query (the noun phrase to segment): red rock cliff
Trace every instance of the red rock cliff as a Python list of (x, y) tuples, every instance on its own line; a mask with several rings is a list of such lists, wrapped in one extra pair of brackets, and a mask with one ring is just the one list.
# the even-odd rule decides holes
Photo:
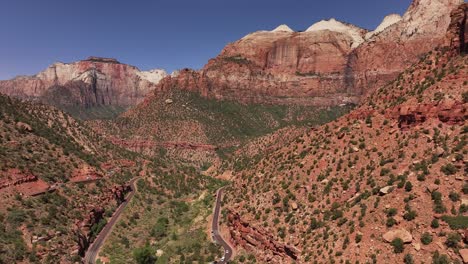
[(94, 57), (88, 59), (72, 63), (56, 63), (34, 76), (22, 76), (6, 81), (0, 81), (0, 92), (8, 95), (26, 99), (40, 100), (46, 103), (57, 105), (74, 105), (87, 107), (108, 105), (119, 106), (131, 106), (140, 102), (148, 92), (152, 90), (159, 81), (168, 74), (162, 70), (141, 71), (136, 67), (121, 63), (114, 59)]
[(362, 95), (393, 79), (406, 68), (419, 60), (420, 56), (437, 46), (443, 44), (450, 21), (450, 13), (464, 1), (458, 0), (415, 0), (403, 17), (396, 15), (387, 16), (377, 30), (370, 32), (332, 19), (316, 23), (304, 32), (295, 32), (283, 25), (272, 31), (261, 31), (250, 34), (239, 40), (226, 46), (219, 56), (209, 61), (201, 71), (182, 70), (177, 77), (167, 77), (156, 90), (163, 90), (175, 87), (199, 92), (204, 96), (221, 99), (232, 99), (245, 102), (289, 103), (316, 105), (334, 105), (351, 102), (358, 102)]

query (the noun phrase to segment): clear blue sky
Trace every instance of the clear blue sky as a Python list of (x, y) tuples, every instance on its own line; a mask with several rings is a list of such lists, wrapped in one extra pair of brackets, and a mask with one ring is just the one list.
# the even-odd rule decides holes
[(412, 0), (377, 1), (373, 0), (329, 0), (325, 1), (301, 0), (172, 0), (165, 1), (155, 0), (0, 0), (0, 79), (5, 79), (22, 74), (34, 74), (42, 70), (55, 61), (69, 62), (85, 58), (91, 55), (116, 58), (122, 62), (137, 66), (141, 69), (164, 68), (169, 71), (185, 67), (200, 68), (211, 58), (217, 55), (226, 44), (236, 40), (251, 32), (265, 29), (270, 30), (283, 23), (287, 24), (295, 30), (303, 30), (317, 21), (333, 17), (371, 30), (378, 25), (385, 15), (392, 13), (404, 13)]

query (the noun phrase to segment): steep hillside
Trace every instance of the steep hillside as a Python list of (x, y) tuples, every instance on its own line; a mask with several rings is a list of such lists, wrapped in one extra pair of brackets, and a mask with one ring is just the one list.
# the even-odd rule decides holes
[[(172, 250), (171, 259), (177, 258), (177, 247), (173, 246), (175, 236), (197, 235), (196, 239), (177, 239), (177, 246), (183, 248), (204, 247), (210, 250), (182, 256), (198, 262), (219, 255), (219, 248), (211, 243), (204, 231), (211, 208), (212, 198), (206, 191), (214, 192), (223, 182), (201, 174), (200, 171), (155, 153), (150, 160), (144, 156), (123, 149), (112, 144), (81, 122), (55, 108), (37, 103), (20, 101), (0, 94), (0, 200), (0, 263), (71, 263), (80, 262), (86, 251), (130, 190), (128, 183), (132, 178), (139, 177), (137, 193), (124, 219), (131, 219), (125, 227), (116, 227), (116, 231), (134, 235), (143, 228), (154, 228), (140, 221), (154, 216), (154, 212), (164, 210), (165, 214), (173, 214), (183, 220), (172, 219), (166, 224), (169, 231), (163, 230), (157, 236), (159, 246)], [(104, 253), (112, 258), (127, 252), (125, 264), (135, 262), (132, 252), (144, 247), (152, 237), (147, 236), (117, 252)], [(127, 245), (125, 241), (114, 241), (116, 247)], [(192, 214), (196, 216), (196, 220), (192, 225), (189, 218)], [(180, 206), (180, 211), (174, 212), (174, 205)], [(135, 218), (135, 212), (139, 212), (143, 218)]]
[[(51, 262), (79, 260), (82, 253), (94, 238), (102, 225), (103, 212), (110, 215), (122, 199), (128, 189), (125, 183), (139, 171), (138, 160), (134, 154), (107, 143), (97, 134), (79, 122), (55, 108), (30, 102), (23, 102), (0, 95), (0, 195), (2, 202), (0, 210), (0, 247), (2, 252), (0, 259), (1, 263), (14, 263), (24, 261), (35, 262), (40, 260)], [(91, 217), (92, 213), (102, 211), (100, 217)]]
[(71, 63), (56, 63), (34, 76), (22, 76), (6, 81), (0, 81), (0, 92), (5, 94), (23, 99), (37, 100), (60, 108), (77, 117), (85, 119), (113, 117), (127, 108), (141, 102), (144, 97), (167, 74), (164, 70), (141, 71), (136, 67), (120, 63), (114, 59), (91, 57), (85, 60)]
[(418, 63), (407, 69), (394, 81), (380, 88), (365, 99), (361, 106), (341, 118), (282, 143), (274, 140), (275, 134), (264, 139), (272, 145), (257, 143), (239, 152), (245, 155), (220, 169), (219, 174), (232, 170), (233, 185), (226, 195), (224, 225), (229, 231), (231, 242), (236, 245), (240, 254), (253, 254), (261, 263), (367, 263), (443, 263), (467, 261), (468, 195), (466, 147), (468, 128), (466, 124), (468, 103), (467, 85), (468, 73), (466, 55), (459, 53), (466, 45), (466, 21), (467, 4), (454, 11), (447, 41), (452, 47), (438, 48), (422, 57)]
[(242, 104), (235, 101), (223, 101), (205, 98), (197, 93), (181, 90), (177, 86), (168, 91), (157, 93), (147, 98), (139, 105), (123, 114), (117, 119), (110, 121), (95, 121), (91, 123), (94, 128), (107, 136), (113, 142), (129, 149), (151, 155), (159, 152), (162, 147), (164, 152), (172, 156), (181, 157), (185, 160), (199, 164), (210, 163), (217, 159), (219, 155), (223, 156), (249, 140), (272, 132), (288, 125), (308, 126), (317, 125), (333, 120), (349, 111), (353, 105), (345, 105), (326, 108), (321, 108), (310, 106), (295, 106), (260, 104)]

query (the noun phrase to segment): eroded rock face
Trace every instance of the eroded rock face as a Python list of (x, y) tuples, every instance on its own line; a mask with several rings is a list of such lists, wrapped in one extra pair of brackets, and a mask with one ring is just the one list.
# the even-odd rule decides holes
[(352, 88), (362, 93), (366, 93), (394, 79), (399, 73), (419, 60), (420, 56), (428, 52), (437, 46), (444, 43), (447, 30), (451, 20), (451, 12), (464, 2), (457, 0), (414, 0), (409, 8), (400, 21), (396, 23), (370, 38), (351, 53), (349, 57), (349, 64), (352, 70)]
[(464, 103), (451, 100), (445, 100), (435, 104), (408, 104), (397, 107), (391, 113), (395, 119), (398, 119), (398, 126), (402, 129), (406, 129), (412, 126), (418, 125), (423, 123), (430, 118), (434, 118), (438, 119), (442, 122), (452, 124), (462, 124), (468, 117), (468, 113)]
[(0, 92), (8, 95), (25, 99), (39, 100), (51, 104), (56, 105), (92, 107), (93, 106), (131, 106), (140, 102), (149, 91), (153, 89), (158, 82), (168, 74), (162, 70), (141, 71), (136, 67), (121, 63), (114, 59), (94, 57), (72, 63), (56, 63), (34, 76), (22, 76), (6, 81), (0, 81)]
[(228, 216), (228, 223), (230, 230), (231, 237), (234, 239), (234, 243), (248, 250), (261, 250), (267, 254), (262, 256), (264, 260), (271, 263), (275, 263), (280, 260), (288, 259), (292, 262), (298, 259), (298, 250), (292, 246), (284, 245), (276, 240), (262, 228), (252, 226), (246, 221), (242, 220), (239, 214), (233, 213), (231, 212)]
[(199, 92), (204, 96), (219, 99), (224, 99), (240, 101), (246, 103), (250, 102), (259, 103), (291, 103), (307, 105), (337, 105), (345, 102), (357, 102), (358, 98), (353, 92), (347, 90), (346, 79), (344, 73), (347, 67), (347, 56), (352, 50), (353, 39), (344, 33), (321, 30), (323, 31), (300, 32), (281, 31), (267, 32), (263, 31), (254, 33), (226, 46), (219, 56), (211, 60), (201, 71), (183, 70), (174, 78), (166, 78), (158, 88), (162, 90), (175, 87), (182, 89)]
[(446, 39), (446, 45), (452, 48), (453, 51), (462, 53), (460, 52), (468, 53), (468, 25), (467, 21), (468, 3), (464, 3), (454, 10), (451, 15), (452, 19), (449, 27)]
[(89, 205), (88, 210), (87, 208), (88, 213), (85, 218), (81, 221), (77, 220), (73, 229), (73, 233), (75, 236), (75, 240), (77, 244), (78, 249), (78, 253), (80, 256), (84, 256), (88, 248), (95, 238), (95, 235), (92, 230), (94, 226), (98, 225), (104, 217), (106, 211), (103, 209), (114, 203), (117, 207), (124, 202), (127, 193), (131, 191), (131, 187), (128, 185), (119, 185), (110, 188), (106, 191), (104, 196), (101, 196), (99, 200), (93, 205)]

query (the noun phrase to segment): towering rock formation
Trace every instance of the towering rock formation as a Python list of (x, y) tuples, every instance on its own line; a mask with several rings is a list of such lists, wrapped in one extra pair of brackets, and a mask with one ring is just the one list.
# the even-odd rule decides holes
[[(368, 35), (367, 41), (354, 50), (349, 56), (349, 60), (348, 65), (350, 66), (353, 80), (351, 89), (360, 93), (364, 93), (375, 88), (380, 86), (393, 79), (403, 70), (418, 61), (420, 56), (431, 50), (435, 47), (444, 43), (445, 37), (450, 21), (451, 12), (461, 4), (464, 0), (414, 0), (402, 19), (395, 23), (398, 17), (390, 18), (388, 16), (372, 35)], [(386, 28), (378, 33), (374, 33), (384, 26)]]
[(371, 32), (333, 19), (321, 21), (311, 26), (304, 32), (295, 32), (286, 25), (282, 25), (271, 31), (259, 31), (248, 35), (237, 41), (226, 46), (219, 56), (209, 61), (201, 71), (183, 70), (178, 76), (165, 79), (156, 90), (164, 90), (176, 87), (199, 92), (204, 96), (222, 99), (230, 99), (245, 102), (279, 103), (284, 104), (292, 103), (323, 106), (358, 102), (363, 94), (391, 80), (407, 67), (418, 61), (420, 56), (442, 43), (450, 21), (450, 14), (463, 0), (415, 0), (403, 17), (395, 14), (387, 16), (377, 28)]
[(163, 70), (140, 71), (137, 67), (123, 64), (114, 59), (94, 57), (89, 57), (88, 59), (72, 63), (56, 63), (34, 76), (22, 76), (6, 81), (0, 81), (0, 92), (8, 95), (26, 99), (37, 100), (54, 105), (61, 106), (75, 106), (88, 108), (95, 106), (120, 106), (125, 107), (134, 105), (140, 102), (149, 91), (153, 89), (158, 82), (168, 74)]

